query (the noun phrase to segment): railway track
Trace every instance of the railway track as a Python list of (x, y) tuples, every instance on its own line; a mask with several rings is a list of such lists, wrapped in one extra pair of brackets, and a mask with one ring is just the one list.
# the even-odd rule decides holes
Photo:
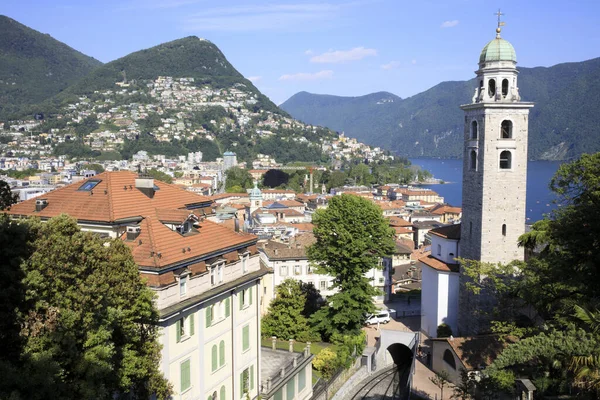
[(358, 390), (351, 400), (360, 400), (375, 399), (394, 398), (393, 389), (394, 377), (399, 373), (395, 365), (385, 370), (379, 374), (373, 377), (358, 389)]

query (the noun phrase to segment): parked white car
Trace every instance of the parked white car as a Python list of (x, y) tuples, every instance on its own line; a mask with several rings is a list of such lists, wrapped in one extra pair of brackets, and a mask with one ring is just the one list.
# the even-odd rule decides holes
[(373, 325), (378, 323), (382, 324), (386, 324), (391, 321), (390, 315), (390, 311), (388, 310), (382, 310), (378, 312), (377, 313), (368, 315), (366, 321), (364, 322), (368, 325)]

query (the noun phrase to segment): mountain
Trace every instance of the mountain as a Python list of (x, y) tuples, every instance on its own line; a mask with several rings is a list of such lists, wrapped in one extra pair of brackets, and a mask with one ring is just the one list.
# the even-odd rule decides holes
[(57, 94), (102, 64), (101, 62), (85, 55), (58, 41), (50, 36), (31, 29), (8, 17), (0, 15), (0, 117), (16, 111), (23, 105), (37, 103)]
[[(383, 147), (407, 157), (462, 157), (463, 112), (458, 106), (470, 103), (476, 84), (474, 80), (443, 82), (426, 91), (405, 99), (401, 99), (389, 93), (381, 92), (358, 97), (346, 97), (312, 94), (305, 92), (298, 93), (279, 106), (293, 116), (307, 123), (330, 127), (371, 145)], [(600, 119), (597, 114), (600, 106), (600, 57), (589, 61), (559, 64), (551, 67), (519, 68), (519, 88), (523, 101), (532, 101), (536, 103), (530, 113), (529, 134), (529, 159), (563, 160), (576, 157), (583, 153), (600, 151)], [(379, 101), (385, 98), (394, 99), (389, 102)]]

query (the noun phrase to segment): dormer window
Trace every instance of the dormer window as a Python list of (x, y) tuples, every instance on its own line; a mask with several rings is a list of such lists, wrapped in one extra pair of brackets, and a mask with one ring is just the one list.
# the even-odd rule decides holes
[(94, 189), (101, 181), (102, 180), (96, 179), (90, 179), (81, 185), (78, 189), (78, 191), (90, 191)]
[(213, 266), (210, 269), (210, 276), (211, 286), (215, 286), (221, 284), (223, 281), (223, 276), (224, 262), (223, 262)]
[(187, 291), (187, 284), (188, 276), (186, 275), (184, 276), (180, 276), (179, 281), (180, 296), (185, 296)]

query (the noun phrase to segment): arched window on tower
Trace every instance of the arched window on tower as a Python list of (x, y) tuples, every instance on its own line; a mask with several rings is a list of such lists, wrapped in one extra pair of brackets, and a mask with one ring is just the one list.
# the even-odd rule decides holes
[(502, 96), (504, 99), (508, 95), (509, 83), (508, 79), (503, 79), (502, 82)]
[(512, 155), (510, 151), (506, 150), (500, 153), (500, 158), (499, 163), (500, 169), (511, 169), (512, 157)]
[(511, 139), (512, 137), (512, 121), (508, 120), (503, 120), (501, 124), (501, 138), (504, 139)]
[(471, 150), (470, 155), (470, 170), (472, 170), (476, 171), (477, 169), (477, 154), (475, 150)]
[(505, 236), (506, 236), (506, 224), (503, 224), (502, 227), (502, 235)]
[(471, 124), (471, 139), (478, 139), (478, 125), (476, 120), (473, 120)]
[(489, 79), (488, 84), (488, 93), (489, 97), (493, 98), (495, 96), (496, 92), (496, 81), (493, 79)]

